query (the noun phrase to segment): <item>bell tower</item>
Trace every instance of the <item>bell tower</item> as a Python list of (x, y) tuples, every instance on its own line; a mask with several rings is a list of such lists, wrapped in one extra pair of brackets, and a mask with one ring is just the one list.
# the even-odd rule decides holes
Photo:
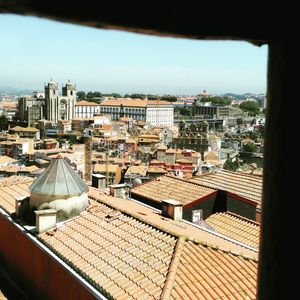
[(57, 122), (56, 113), (56, 109), (58, 101), (58, 85), (51, 79), (49, 83), (44, 87), (45, 91), (45, 108), (46, 106), (45, 113), (45, 118), (48, 120), (52, 121)]
[(77, 95), (76, 97), (77, 92), (76, 89), (76, 85), (71, 84), (69, 79), (68, 81), (62, 89), (62, 96), (67, 102), (67, 119), (70, 120), (75, 117), (75, 106)]

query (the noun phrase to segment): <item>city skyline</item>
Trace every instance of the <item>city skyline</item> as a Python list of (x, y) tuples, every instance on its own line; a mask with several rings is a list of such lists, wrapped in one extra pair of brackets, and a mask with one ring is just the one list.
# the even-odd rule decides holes
[(179, 38), (161, 37), (131, 33), (121, 31), (97, 29), (47, 20), (34, 17), (27, 17), (12, 15), (0, 15), (0, 32), (3, 43), (0, 59), (0, 87), (6, 86), (23, 89), (43, 90), (43, 84), (51, 79), (61, 84), (65, 83), (70, 79), (72, 83), (76, 83), (78, 90), (89, 91), (98, 91), (104, 93), (116, 92), (122, 94), (130, 93), (163, 94), (196, 94), (205, 89), (211, 94), (236, 93), (266, 93), (267, 46), (258, 47), (245, 42), (221, 41), (204, 41)]

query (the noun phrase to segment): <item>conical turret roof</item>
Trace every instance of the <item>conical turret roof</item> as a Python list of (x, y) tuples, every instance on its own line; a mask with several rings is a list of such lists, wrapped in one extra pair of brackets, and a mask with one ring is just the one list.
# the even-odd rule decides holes
[(41, 176), (36, 179), (30, 187), (30, 192), (38, 194), (55, 196), (59, 195), (64, 196), (71, 195), (70, 196), (81, 194), (88, 191), (88, 187), (83, 181), (80, 177), (60, 155), (56, 156), (58, 157), (52, 159), (51, 163), (47, 169), (43, 172)]

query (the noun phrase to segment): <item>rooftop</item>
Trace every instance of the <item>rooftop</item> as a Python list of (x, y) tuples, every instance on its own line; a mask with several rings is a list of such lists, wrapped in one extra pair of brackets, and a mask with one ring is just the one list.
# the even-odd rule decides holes
[(236, 251), (243, 253), (246, 249), (188, 224), (163, 218), (156, 211), (133, 201), (111, 197), (98, 190), (91, 188), (89, 193), (90, 199), (90, 208), (79, 216), (60, 224), (53, 230), (48, 231), (39, 235), (39, 239), (95, 287), (106, 295), (118, 299), (215, 299), (244, 298), (255, 299), (257, 265), (257, 261), (244, 253), (239, 255)]
[(32, 127), (26, 127), (16, 126), (14, 127), (9, 129), (10, 131), (21, 132), (38, 132), (40, 131), (36, 128)]
[(144, 165), (141, 165), (137, 166), (131, 166), (127, 169), (126, 174), (126, 175), (133, 174), (138, 174), (144, 176), (146, 176), (148, 168), (148, 167)]
[(2, 156), (1, 154), (0, 159), (0, 166), (1, 164), (10, 163), (14, 163), (18, 161), (18, 160), (12, 158), (8, 156), (4, 155)]
[(263, 181), (261, 177), (253, 175), (245, 174), (238, 172), (224, 171), (220, 171), (216, 173), (211, 173), (200, 175), (191, 179), (190, 178), (190, 182), (200, 184), (204, 186), (209, 187), (214, 189), (226, 191), (246, 199), (253, 201), (257, 203), (257, 208), (261, 208), (262, 194), (262, 189)]
[(191, 203), (201, 198), (209, 195), (217, 191), (216, 190), (209, 188), (172, 176), (164, 175), (134, 188), (131, 190), (133, 197), (136, 195), (141, 196), (154, 201), (159, 202), (166, 199), (173, 199), (178, 201), (184, 205)]
[(168, 105), (168, 106), (172, 105), (170, 102), (158, 100), (144, 100), (140, 99), (122, 98), (118, 98), (114, 99), (107, 99), (103, 101), (100, 105), (101, 106), (121, 106), (121, 105), (125, 107), (141, 107), (145, 108), (150, 105), (153, 106)]
[(212, 215), (208, 217), (205, 221), (208, 225), (216, 231), (235, 240), (252, 247), (258, 249), (259, 245), (259, 240), (260, 228), (259, 224), (254, 221), (228, 212), (218, 213)]
[(116, 173), (120, 167), (116, 164), (95, 164), (94, 167), (94, 172), (98, 173), (99, 172), (104, 172), (108, 171), (106, 172)]
[(15, 212), (15, 200), (17, 197), (28, 196), (30, 195), (29, 188), (33, 180), (33, 178), (24, 177), (18, 176), (13, 176), (6, 178), (6, 180), (0, 182), (0, 207), (4, 209), (6, 212), (10, 214)]
[(77, 102), (76, 101), (75, 106), (98, 106), (99, 104), (97, 103), (84, 100), (82, 100)]
[[(72, 219), (57, 224), (55, 229), (39, 234), (39, 239), (78, 273), (104, 294), (119, 299), (227, 299), (231, 298), (242, 299), (255, 299), (257, 266), (257, 252), (250, 249), (240, 244), (234, 243), (221, 236), (198, 227), (186, 222), (177, 221), (162, 217), (159, 211), (143, 205), (135, 201), (115, 198), (108, 195), (103, 191), (89, 187), (89, 193), (90, 205), (88, 209)], [(15, 185), (9, 187), (5, 191), (1, 190), (0, 195), (6, 194), (0, 198), (0, 207), (6, 201), (7, 195), (12, 195), (8, 198), (14, 205), (14, 197), (28, 195), (29, 183), (22, 188)]]

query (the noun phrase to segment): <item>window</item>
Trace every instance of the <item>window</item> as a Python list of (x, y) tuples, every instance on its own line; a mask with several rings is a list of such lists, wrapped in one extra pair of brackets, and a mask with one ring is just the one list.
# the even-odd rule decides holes
[(192, 222), (196, 224), (198, 224), (202, 222), (203, 220), (203, 210), (201, 209), (197, 210), (193, 210), (192, 213)]

